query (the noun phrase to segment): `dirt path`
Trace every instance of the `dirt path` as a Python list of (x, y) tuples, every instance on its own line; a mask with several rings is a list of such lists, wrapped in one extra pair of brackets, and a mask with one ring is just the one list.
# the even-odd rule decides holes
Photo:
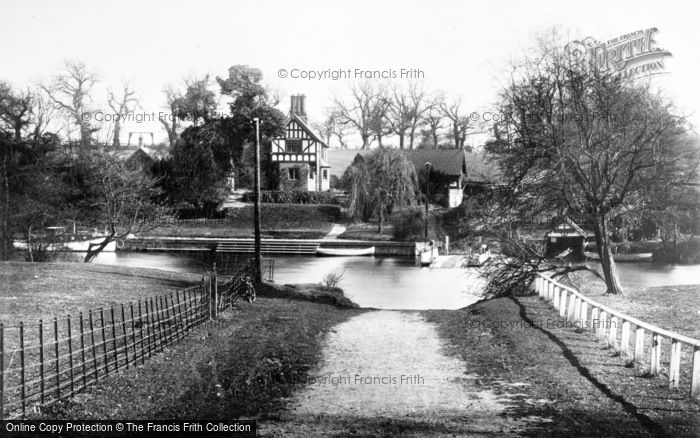
[(301, 436), (366, 435), (375, 436), (397, 434), (404, 436), (503, 435), (515, 434), (525, 424), (505, 417), (505, 413), (512, 401), (478, 386), (475, 376), (466, 375), (464, 361), (444, 354), (442, 343), (433, 324), (426, 322), (418, 312), (386, 311), (374, 311), (357, 316), (339, 325), (325, 338), (322, 363), (309, 373), (310, 379), (288, 404), (288, 409), (277, 422), (259, 424), (259, 430), (262, 436)]

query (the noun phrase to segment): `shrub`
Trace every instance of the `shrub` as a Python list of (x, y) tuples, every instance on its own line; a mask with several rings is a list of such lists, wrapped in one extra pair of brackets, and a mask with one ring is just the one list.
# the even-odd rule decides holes
[[(265, 191), (261, 191), (261, 203), (291, 204), (336, 204), (338, 203), (334, 195), (329, 192), (312, 192), (301, 190), (292, 190), (288, 191), (280, 190), (269, 190)], [(254, 202), (254, 192), (248, 192), (243, 195), (243, 202)]]
[(395, 240), (410, 240), (416, 237), (421, 237), (424, 235), (425, 219), (425, 211), (421, 208), (413, 208), (405, 211), (395, 217), (392, 221), (394, 226), (393, 231), (393, 236)]
[(325, 285), (331, 287), (337, 287), (344, 275), (345, 271), (345, 268), (342, 272), (338, 272), (338, 271), (331, 272), (325, 275), (323, 279)]

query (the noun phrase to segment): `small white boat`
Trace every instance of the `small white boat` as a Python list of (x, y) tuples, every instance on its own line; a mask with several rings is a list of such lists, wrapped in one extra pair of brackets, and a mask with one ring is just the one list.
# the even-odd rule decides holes
[(355, 249), (351, 248), (317, 248), (316, 255), (321, 256), (365, 256), (374, 255), (375, 251), (375, 247), (373, 245), (372, 247)]
[[(629, 262), (650, 261), (654, 255), (651, 253), (635, 253), (633, 254), (613, 254), (613, 259), (617, 262)], [(592, 252), (586, 251), (584, 253), (587, 258), (594, 260), (601, 260), (597, 252)]]

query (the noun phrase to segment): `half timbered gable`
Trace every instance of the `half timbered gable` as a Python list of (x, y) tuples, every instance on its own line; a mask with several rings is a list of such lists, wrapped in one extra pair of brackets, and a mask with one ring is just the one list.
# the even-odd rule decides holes
[(330, 184), (327, 160), (327, 151), (328, 147), (314, 131), (307, 125), (303, 105), (304, 96), (292, 96), (292, 104), (289, 117), (286, 122), (285, 136), (272, 139), (271, 158), (273, 162), (279, 163), (282, 177), (281, 189), (298, 189), (312, 191), (322, 191), (330, 189)]

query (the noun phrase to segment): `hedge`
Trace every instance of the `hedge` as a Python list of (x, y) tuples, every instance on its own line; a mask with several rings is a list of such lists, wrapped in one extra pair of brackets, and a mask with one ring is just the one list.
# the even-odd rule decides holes
[[(261, 203), (289, 204), (312, 204), (316, 205), (329, 204), (338, 204), (336, 197), (329, 192), (312, 192), (300, 190), (285, 191), (281, 190), (267, 190), (261, 192)], [(243, 202), (253, 202), (254, 198), (254, 192), (248, 192), (243, 195)]]

